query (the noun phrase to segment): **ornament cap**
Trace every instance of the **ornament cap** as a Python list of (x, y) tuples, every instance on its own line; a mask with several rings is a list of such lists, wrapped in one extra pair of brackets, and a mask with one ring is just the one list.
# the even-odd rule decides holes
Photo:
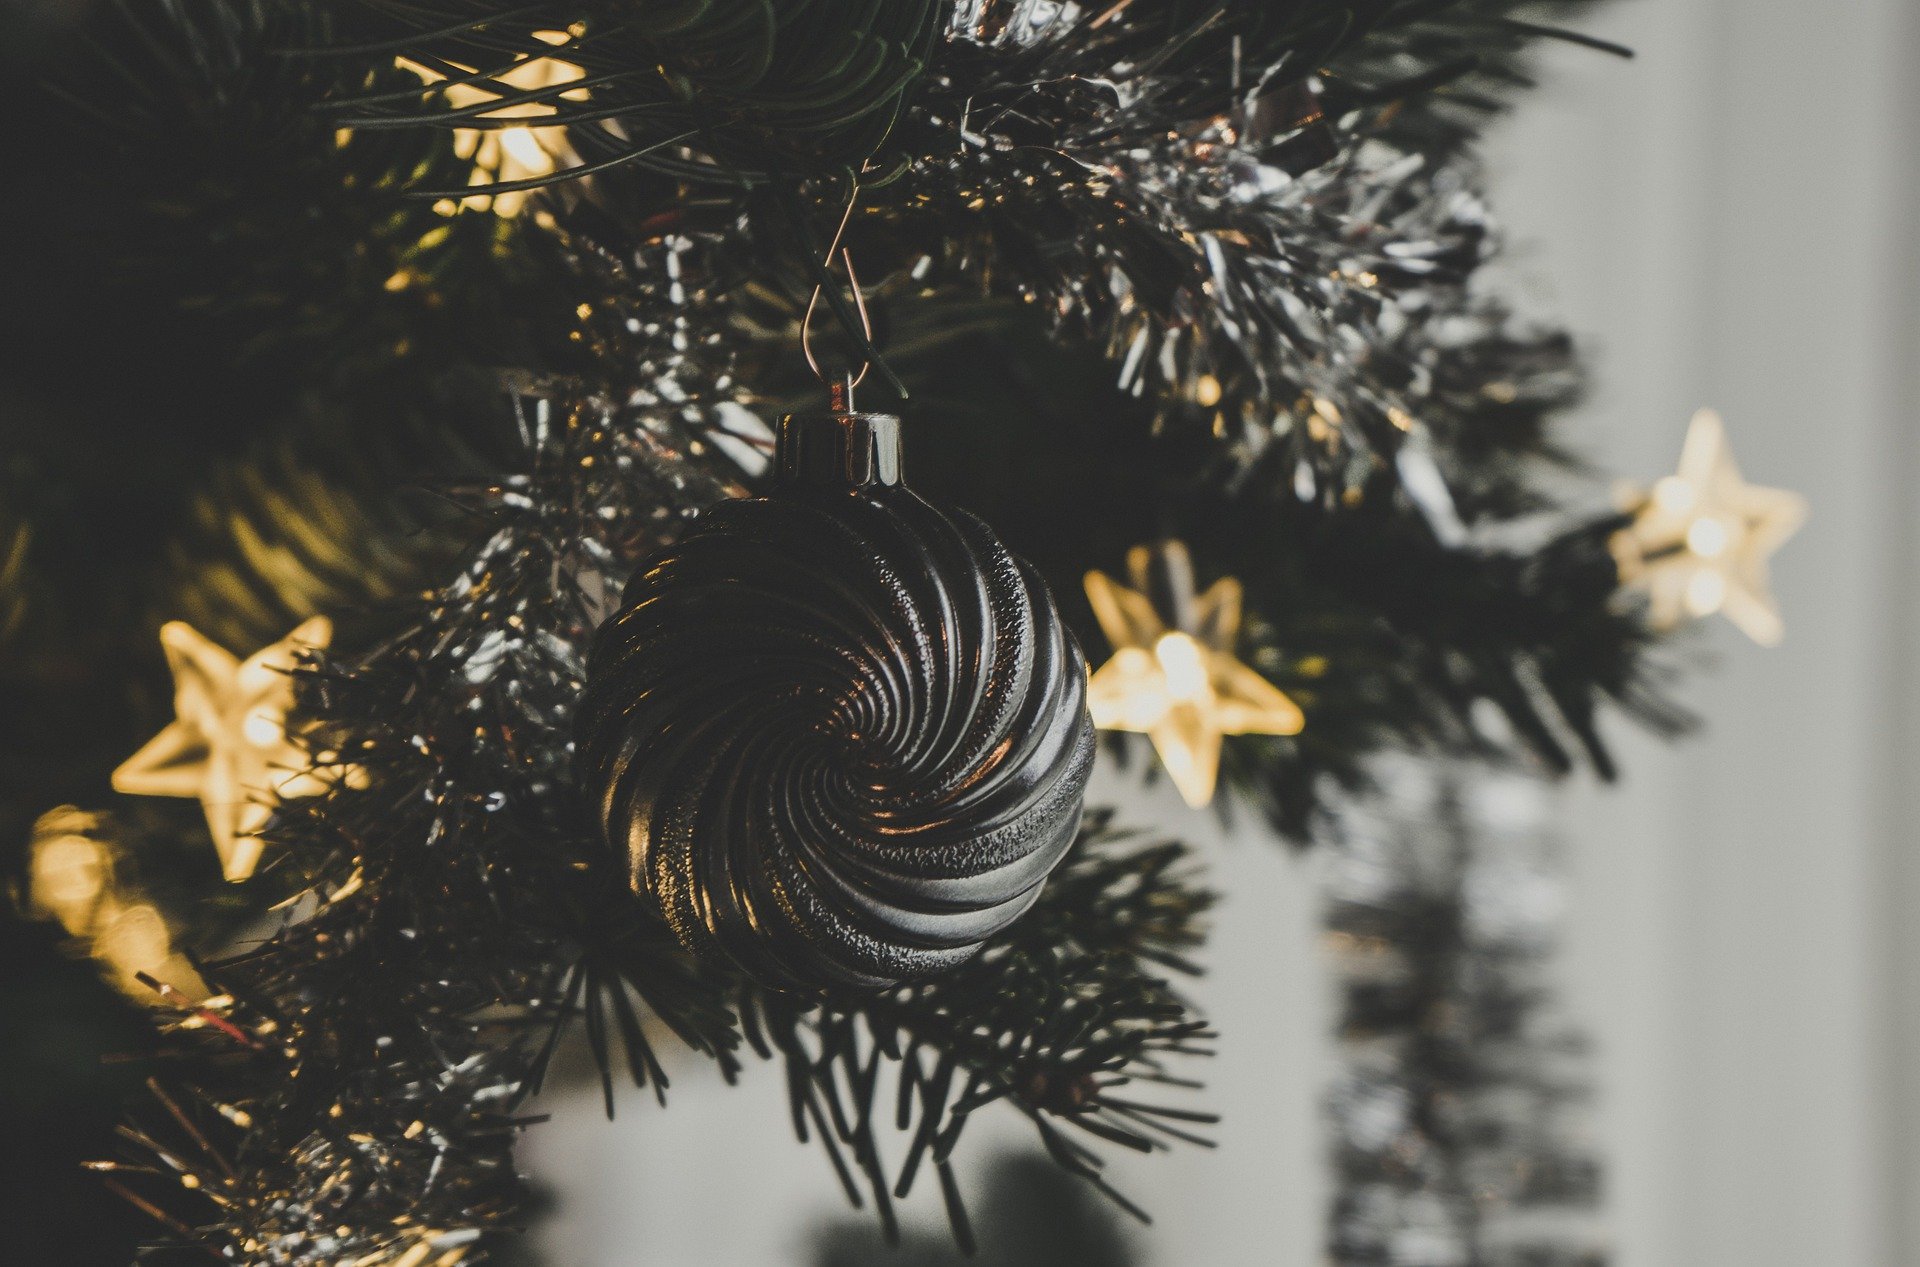
[(781, 483), (856, 489), (902, 484), (900, 419), (885, 413), (836, 411), (830, 413), (786, 415), (780, 419), (775, 466)]

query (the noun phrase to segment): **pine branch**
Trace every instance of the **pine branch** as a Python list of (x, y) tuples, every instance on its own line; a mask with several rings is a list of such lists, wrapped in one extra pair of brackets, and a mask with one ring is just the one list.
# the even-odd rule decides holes
[(404, 193), (413, 184), (465, 183), (468, 170), (446, 137), (426, 132), (342, 134), (320, 106), (343, 90), (416, 81), (390, 63), (349, 66), (281, 56), (287, 45), (325, 40), (333, 22), (320, 7), (255, 0), (173, 0), (143, 6), (112, 0), (28, 74), (0, 83), (0, 97), (44, 123), (24, 133), (22, 162), (60, 190), (58, 198), (8, 200), (0, 228), (39, 247), (20, 258), (29, 290), (9, 305), (7, 326), (39, 357), (68, 359), (104, 340), (125, 339), (131, 356), (160, 343), (168, 354), (151, 358), (154, 373), (200, 379), (203, 394), (237, 372), (263, 393), (349, 381), (442, 346), (434, 338), (495, 282), (493, 224), (476, 216), (456, 225)]
[[(605, 981), (625, 979), (675, 1031), (722, 1059), (737, 1039), (720, 993), (665, 934), (631, 912), (618, 871), (585, 829), (569, 775), (566, 738), (587, 636), (631, 563), (691, 510), (728, 491), (724, 470), (689, 457), (689, 437), (716, 376), (707, 347), (671, 318), (658, 346), (658, 385), (673, 392), (673, 414), (658, 399), (613, 402), (557, 384), (525, 385), (520, 414), (526, 465), (519, 474), (455, 494), (486, 526), (453, 581), (431, 594), (394, 636), (356, 657), (314, 666), (302, 674), (303, 736), (337, 782), (327, 795), (282, 806), (268, 846), (279, 867), (301, 878), (286, 924), (257, 949), (207, 969), (231, 999), (232, 1020), (189, 1007), (180, 1023), (204, 1026), (248, 1067), (216, 1097), (250, 1119), (227, 1149), (211, 1148), (185, 1172), (216, 1204), (188, 1221), (198, 1236), (256, 1262), (404, 1261), (418, 1244), (454, 1249), (506, 1222), (518, 1197), (510, 1156), (514, 1107), (538, 1084), (548, 1032), (583, 1001), (592, 1020), (610, 1003)], [(202, 1042), (188, 1051), (189, 1087), (218, 1067)], [(172, 1149), (131, 1141), (173, 1170)], [(628, 1045), (637, 1072), (653, 1070), (644, 1046)], [(622, 992), (611, 1003), (623, 1032), (630, 1009)]]
[[(1270, 674), (1327, 705), (1302, 746), (1245, 744), (1233, 764), (1265, 766), (1272, 810), (1296, 832), (1311, 815), (1321, 774), (1358, 782), (1365, 753), (1382, 742), (1483, 743), (1462, 720), (1474, 699), (1495, 699), (1525, 743), (1557, 763), (1572, 742), (1607, 765), (1591, 725), (1594, 700), (1612, 695), (1657, 718), (1659, 710), (1622, 657), (1645, 643), (1641, 630), (1588, 597), (1563, 649), (1542, 653), (1540, 640), (1466, 647), (1460, 616), (1481, 600), (1429, 583), (1385, 613), (1365, 589), (1296, 585), (1271, 527), (1226, 541), (1206, 523), (1225, 483), (1293, 491), (1306, 479), (1316, 506), (1300, 530), (1336, 555), (1387, 559), (1429, 513), (1396, 494), (1407, 459), (1428, 453), (1466, 524), (1542, 508), (1528, 460), (1552, 455), (1544, 422), (1576, 389), (1564, 337), (1517, 330), (1507, 313), (1469, 290), (1492, 245), (1467, 169), (1352, 161), (1301, 176), (1270, 200), (1237, 207), (1234, 164), (1275, 161), (1259, 143), (1217, 144), (1189, 128), (1232, 97), (1232, 74), (1271, 97), (1307, 64), (1375, 65), (1415, 79), (1468, 53), (1497, 59), (1540, 36), (1497, 3), (1388, 5), (1347, 13), (1336, 7), (1133, 5), (1102, 26), (1023, 27), (1019, 5), (958, 10), (889, 143), (912, 164), (873, 198), (861, 248), (903, 277), (918, 257), (948, 262), (916, 281), (956, 290), (986, 280), (1059, 316), (1054, 335), (1092, 336), (1136, 376), (1127, 382), (1157, 402), (1140, 421), (1185, 446), (1184, 458), (1111, 446), (1169, 476), (1142, 489), (1142, 514), (1116, 514), (1104, 535), (1156, 536), (1168, 518), (1208, 544), (1217, 565), (1286, 598), (1257, 606), (1272, 636), (1254, 651)], [(653, 209), (731, 240), (722, 274), (805, 293), (801, 235), (773, 201), (718, 190), (704, 206), (681, 198), (677, 158), (659, 176), (602, 182), (611, 216), (589, 203), (568, 213), (662, 228)], [(371, 41), (358, 24), (318, 40), (338, 56), (290, 58), (312, 82), (379, 82), (394, 41)], [(557, 17), (462, 9), (427, 34), (515, 55), (553, 46), (510, 31)], [(574, 275), (592, 305), (598, 371), (621, 379), (620, 289), (635, 280)], [(714, 27), (664, 25), (646, 38), (683, 45), (694, 63), (712, 39), (745, 40), (722, 6), (703, 11)], [(1131, 541), (1113, 539), (1066, 561), (1053, 578), (1070, 595), (1088, 562), (1116, 559)], [(1404, 102), (1346, 123), (1355, 138), (1396, 136), (1410, 109)], [(1123, 123), (1089, 82), (1125, 78), (1134, 100)], [(1341, 514), (1341, 499), (1359, 494), (1409, 520)], [(1327, 77), (1318, 107), (1324, 114), (1354, 75)], [(1127, 200), (1086, 173), (1120, 171)], [(1528, 680), (1541, 653), (1554, 661), (1545, 688)], [(816, 205), (845, 196), (837, 180), (810, 191)], [(370, 110), (409, 99), (407, 91), (381, 87)], [(952, 129), (962, 121), (983, 140), (954, 149)], [(1438, 573), (1481, 585), (1471, 568), (1443, 566)], [(522, 235), (534, 257), (547, 250), (545, 233)], [(996, 190), (985, 214), (968, 204), (979, 190)], [(1511, 610), (1523, 627), (1542, 627), (1522, 603)], [(956, 493), (969, 503), (997, 477)], [(1295, 669), (1329, 663), (1334, 679)], [(368, 141), (409, 131), (365, 128)]]
[[(318, 50), (338, 61), (400, 53), (446, 78), (412, 94), (373, 92), (339, 97), (335, 117), (359, 128), (472, 126), (472, 117), (451, 108), (446, 93), (459, 86), (483, 89), (508, 106), (535, 104), (552, 109), (586, 168), (627, 163), (734, 184), (798, 167), (819, 171), (858, 165), (880, 141), (923, 68), (940, 7), (931, 0), (879, 5), (859, 1), (737, 0), (643, 8), (581, 0), (530, 4), (408, 3), (368, 0), (370, 41)], [(516, 65), (555, 58), (582, 69), (581, 90), (567, 96), (518, 94), (502, 80)]]
[[(1181, 965), (1205, 901), (1174, 874), (1177, 845), (1114, 853), (1105, 824), (1040, 909), (966, 971), (878, 999), (837, 1000), (814, 1012), (797, 1001), (745, 992), (732, 977), (694, 963), (627, 892), (622, 865), (585, 830), (566, 743), (587, 641), (634, 564), (705, 502), (734, 491), (719, 440), (733, 414), (725, 344), (710, 333), (727, 309), (685, 265), (701, 247), (678, 238), (616, 263), (693, 282), (646, 323), (610, 322), (650, 356), (649, 388), (611, 398), (565, 382), (521, 382), (522, 471), (449, 493), (477, 530), (454, 581), (433, 592), (389, 638), (356, 655), (313, 665), (301, 672), (302, 736), (336, 785), (325, 796), (283, 804), (269, 833), (268, 854), (297, 880), (285, 924), (254, 951), (205, 967), (224, 995), (208, 1005), (177, 999), (178, 1078), (157, 1090), (168, 1122), (128, 1133), (128, 1190), (204, 1243), (274, 1264), (413, 1263), (409, 1255), (462, 1252), (508, 1224), (518, 1200), (510, 1143), (563, 1029), (579, 1023), (601, 1064), (610, 1111), (616, 1053), (636, 1085), (665, 1089), (640, 1009), (732, 1074), (741, 1028), (766, 1054), (769, 1038), (788, 1055), (810, 1128), (850, 1146), (851, 1165), (886, 1193), (871, 1129), (879, 1053), (912, 1040), (951, 1063), (923, 1089), (915, 1126), (966, 1235), (948, 1155), (968, 1112), (998, 1094), (1014, 1094), (1074, 1168), (1093, 1175), (1093, 1153), (1046, 1123), (1049, 1118), (1136, 1148), (1181, 1135), (1185, 1112), (1108, 1097), (1108, 1088), (1157, 1074), (1162, 1058), (1192, 1050), (1205, 1034), (1148, 964)], [(156, 1167), (212, 1201), (183, 1215), (149, 1191)], [(180, 1105), (204, 1098), (226, 1126), (207, 1128)]]
[[(785, 1061), (795, 1128), (803, 1141), (817, 1134), (856, 1206), (868, 1194), (891, 1238), (898, 1233), (891, 1206), (930, 1164), (939, 1178), (955, 1237), (970, 1246), (969, 1222), (952, 1173), (952, 1154), (973, 1112), (1004, 1100), (1031, 1119), (1052, 1158), (1144, 1221), (1146, 1212), (1105, 1184), (1098, 1144), (1147, 1152), (1178, 1142), (1207, 1144), (1195, 1130), (1217, 1119), (1209, 1113), (1132, 1097), (1135, 1085), (1195, 1086), (1170, 1070), (1175, 1058), (1207, 1054), (1212, 1033), (1178, 997), (1163, 974), (1196, 972), (1185, 955), (1201, 941), (1200, 920), (1212, 897), (1189, 886), (1186, 847), (1172, 842), (1138, 844), (1136, 834), (1115, 828), (1106, 812), (1092, 812), (1076, 846), (1029, 913), (971, 964), (950, 974), (869, 997), (833, 998), (814, 1009), (782, 996), (749, 992), (741, 1004), (748, 1037), (762, 1056)], [(881, 1152), (888, 1119), (906, 1151), (892, 1170)]]
[[(1185, 1085), (1172, 1066), (1210, 1038), (1164, 977), (1185, 970), (1206, 900), (1185, 883), (1177, 845), (1122, 846), (1100, 820), (1026, 919), (964, 971), (876, 996), (807, 1002), (756, 992), (693, 962), (632, 901), (578, 815), (565, 751), (582, 645), (635, 561), (705, 502), (739, 489), (723, 454), (751, 447), (729, 423), (750, 393), (732, 366), (759, 297), (786, 301), (787, 314), (759, 331), (790, 339), (792, 300), (816, 280), (818, 226), (846, 205), (849, 170), (873, 159), (853, 233), (903, 307), (935, 297), (1014, 301), (1109, 358), (1133, 441), (1082, 433), (1059, 447), (1084, 465), (1136, 461), (1128, 496), (1092, 532), (1143, 536), (1142, 519), (1172, 520), (1251, 587), (1254, 662), (1311, 708), (1303, 739), (1235, 753), (1237, 776), (1298, 830), (1326, 778), (1352, 782), (1387, 743), (1495, 745), (1471, 714), (1490, 699), (1526, 745), (1562, 765), (1578, 747), (1604, 768), (1595, 707), (1610, 698), (1659, 719), (1640, 677), (1645, 630), (1615, 609), (1604, 522), (1526, 552), (1484, 547), (1472, 533), (1536, 508), (1546, 420), (1576, 389), (1563, 338), (1523, 331), (1473, 285), (1493, 246), (1470, 164), (1452, 162), (1454, 106), (1519, 75), (1510, 55), (1539, 34), (1495, 3), (1261, 6), (1140, 3), (1070, 19), (1043, 5), (854, 6), (836, 23), (815, 6), (720, 3), (632, 12), (552, 5), (372, 5), (362, 21), (280, 16), (241, 0), (177, 0), (159, 16), (116, 14), (124, 55), (69, 99), (78, 136), (184, 137), (161, 161), (128, 160), (89, 207), (131, 194), (137, 246), (189, 242), (135, 261), (163, 294), (175, 255), (196, 260), (205, 213), (276, 249), (307, 219), (338, 226), (312, 279), (268, 249), (217, 279), (197, 309), (243, 329), (246, 366), (297, 366), (301, 380), (364, 390), (447, 370), (466, 319), (440, 324), (469, 284), (494, 301), (512, 290), (484, 277), (503, 258), (543, 273), (543, 336), (516, 345), (539, 363), (586, 370), (593, 382), (529, 384), (522, 471), (448, 492), (480, 534), (454, 578), (368, 649), (303, 675), (310, 739), (343, 777), (333, 794), (282, 809), (272, 841), (303, 897), (287, 925), (257, 951), (211, 968), (233, 1000), (179, 1014), (191, 1076), (156, 1090), (161, 1112), (127, 1139), (137, 1156), (217, 1199), (182, 1225), (244, 1256), (292, 1264), (458, 1253), (513, 1217), (512, 1135), (560, 1035), (577, 1022), (600, 1061), (610, 1109), (616, 1062), (637, 1086), (665, 1089), (643, 1012), (733, 1072), (741, 1040), (787, 1067), (795, 1125), (882, 1214), (930, 1167), (966, 1242), (952, 1152), (973, 1112), (1003, 1098), (1027, 1115), (1062, 1166), (1101, 1185), (1100, 1145), (1146, 1150), (1193, 1137), (1208, 1115), (1136, 1097), (1136, 1084)], [(411, 194), (466, 186), (441, 132), (487, 122), (391, 67), (399, 50), (454, 84), (556, 109), (583, 161), (608, 167), (585, 196), (557, 195), (517, 231), (482, 216), (442, 224)], [(257, 463), (224, 478), (250, 513), (219, 527), (241, 542), (260, 517), (353, 526), (358, 503)], [(534, 55), (580, 64), (586, 96), (508, 88), (499, 76)], [(297, 598), (319, 602), (352, 565), (307, 549)], [(1054, 559), (1061, 590), (1118, 550)], [(247, 125), (209, 180), (198, 174), (235, 120)], [(214, 571), (206, 584), (249, 592), (258, 576)], [(416, 359), (401, 346), (430, 330), (436, 355)]]

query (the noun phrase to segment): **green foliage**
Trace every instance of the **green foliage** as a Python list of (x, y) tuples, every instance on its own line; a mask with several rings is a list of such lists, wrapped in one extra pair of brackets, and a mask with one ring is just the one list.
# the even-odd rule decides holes
[[(245, 900), (303, 893), (297, 919), (214, 973), (236, 996), (229, 1023), (175, 1031), (177, 1065), (133, 1151), (182, 1158), (217, 1204), (185, 1211), (195, 1234), (253, 1261), (311, 1265), (509, 1227), (520, 1197), (509, 1145), (558, 1035), (577, 1023), (612, 1071), (662, 1091), (649, 1016), (731, 1072), (749, 1049), (786, 1065), (797, 1129), (824, 1142), (853, 1195), (882, 1209), (930, 1167), (964, 1240), (951, 1149), (974, 1111), (1007, 1101), (1066, 1169), (1099, 1182), (1095, 1142), (1152, 1149), (1206, 1115), (1133, 1099), (1132, 1084), (1185, 1085), (1162, 1063), (1207, 1039), (1166, 977), (1187, 969), (1205, 906), (1173, 845), (1123, 841), (1100, 818), (1028, 918), (955, 975), (865, 998), (767, 996), (688, 958), (642, 911), (583, 821), (566, 758), (581, 646), (632, 566), (710, 498), (737, 491), (724, 413), (810, 398), (793, 343), (828, 237), (860, 184), (850, 230), (889, 363), (911, 389), (915, 483), (983, 514), (1048, 573), (1099, 658), (1077, 579), (1153, 535), (1184, 535), (1207, 572), (1247, 582), (1250, 662), (1308, 707), (1301, 738), (1235, 743), (1227, 774), (1289, 832), (1306, 832), (1326, 782), (1357, 784), (1380, 748), (1424, 745), (1605, 761), (1594, 719), (1604, 701), (1669, 722), (1646, 686), (1647, 631), (1618, 601), (1601, 519), (1521, 550), (1482, 538), (1553, 503), (1539, 490), (1551, 419), (1579, 387), (1564, 336), (1522, 329), (1474, 287), (1492, 242), (1459, 152), (1545, 32), (1501, 0), (1144, 1), (1065, 16), (1039, 4), (860, 0), (437, 0), (318, 6), (290, 0), (111, 0), (66, 34), (43, 29), (0, 93), (21, 117), (30, 190), (0, 206), (18, 280), (0, 306), (9, 365), (0, 441), (0, 713), (38, 720), (0, 735), (0, 831), (15, 839), (53, 801), (103, 802), (106, 772), (169, 715), (154, 626), (182, 615), (244, 652), (315, 608), (345, 617), (338, 659), (303, 676), (306, 717), (366, 778), (276, 818), (272, 870)], [(450, 131), (492, 126), (393, 64), (396, 55), (475, 86), (530, 56), (561, 56), (585, 69), (585, 101), (538, 89), (523, 103), (552, 105), (593, 181), (553, 190), (523, 219), (434, 209), (435, 196), (470, 188)], [(158, 860), (205, 848), (192, 806), (141, 806), (127, 830)], [(574, 377), (510, 427), (486, 388), (499, 365)], [(1467, 543), (1403, 479), (1403, 459), (1425, 455), (1443, 478)], [(1304, 106), (1270, 137), (1236, 113), (1289, 86)], [(397, 496), (424, 472), (447, 497), (439, 514)], [(1326, 161), (1289, 168), (1295, 138)], [(1419, 448), (1395, 413), (1418, 403)], [(1479, 724), (1490, 702), (1513, 734)]]
[[(403, 49), (408, 57), (447, 79), (418, 93), (373, 91), (340, 99), (341, 119), (361, 130), (490, 126), (446, 102), (447, 86), (470, 85), (499, 91), (497, 105), (551, 105), (567, 123), (571, 142), (590, 172), (636, 163), (664, 172), (740, 183), (782, 172), (857, 167), (879, 144), (918, 76), (923, 73), (943, 9), (931, 0), (695, 0), (642, 6), (593, 0), (499, 7), (365, 0), (372, 13), (370, 50)], [(591, 97), (580, 104), (561, 97), (562, 88), (514, 90), (497, 78), (518, 63), (557, 56), (583, 69)], [(573, 33), (562, 49), (539, 36)]]
[[(890, 1201), (906, 1195), (925, 1163), (934, 1167), (957, 1241), (970, 1247), (970, 1225), (951, 1166), (952, 1153), (972, 1113), (994, 1102), (1007, 1101), (1032, 1120), (1048, 1153), (1067, 1170), (1089, 1180), (1144, 1220), (1145, 1212), (1106, 1186), (1094, 1143), (1103, 1142), (1147, 1153), (1175, 1140), (1204, 1144), (1190, 1129), (1218, 1120), (1211, 1113), (1130, 1098), (1135, 1083), (1190, 1088), (1199, 1085), (1171, 1072), (1169, 1058), (1205, 1054), (1213, 1033), (1189, 1011), (1164, 975), (1196, 971), (1186, 957), (1203, 940), (1199, 919), (1213, 900), (1187, 880), (1187, 849), (1174, 841), (1136, 845), (1133, 834), (1113, 828), (1110, 813), (1094, 811), (1076, 845), (1028, 914), (962, 969), (874, 996), (831, 997), (818, 1007), (777, 994), (749, 992), (740, 1006), (748, 1040), (763, 1057), (781, 1056), (786, 1063), (794, 1126), (803, 1141), (816, 1134), (855, 1204), (863, 1182), (891, 1236), (897, 1233)], [(887, 1119), (908, 1144), (897, 1171), (889, 1171), (880, 1149)], [(881, 1098), (891, 1084), (893, 1113)]]

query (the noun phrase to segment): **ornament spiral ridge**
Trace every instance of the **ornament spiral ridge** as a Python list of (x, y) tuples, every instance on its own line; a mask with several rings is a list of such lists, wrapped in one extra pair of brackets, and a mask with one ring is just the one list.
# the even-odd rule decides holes
[(610, 845), (628, 853), (634, 890), (655, 902), (682, 941), (699, 956), (720, 953), (756, 981), (783, 989), (892, 985), (962, 963), (1029, 906), (1075, 836), (1094, 751), (1083, 659), (1042, 580), (973, 516), (939, 511), (902, 486), (859, 489), (802, 487), (716, 506), (679, 543), (641, 569), (594, 646), (580, 714), (578, 760)]

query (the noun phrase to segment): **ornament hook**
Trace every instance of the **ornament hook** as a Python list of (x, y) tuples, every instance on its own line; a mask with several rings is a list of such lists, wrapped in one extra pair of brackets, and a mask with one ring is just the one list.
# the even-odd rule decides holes
[[(814, 287), (802, 321), (801, 336), (802, 351), (810, 367), (831, 394), (831, 408), (836, 412), (853, 412), (853, 391), (865, 378), (872, 367), (871, 359), (864, 361), (856, 371), (850, 369), (838, 379), (831, 379), (821, 367), (811, 347), (811, 324), (825, 288), (823, 281)], [(857, 200), (857, 186), (854, 198), (850, 200), (827, 250), (824, 268), (831, 270), (837, 252), (846, 274), (865, 341), (870, 347), (873, 335), (872, 323), (854, 267), (850, 250), (840, 245)]]

